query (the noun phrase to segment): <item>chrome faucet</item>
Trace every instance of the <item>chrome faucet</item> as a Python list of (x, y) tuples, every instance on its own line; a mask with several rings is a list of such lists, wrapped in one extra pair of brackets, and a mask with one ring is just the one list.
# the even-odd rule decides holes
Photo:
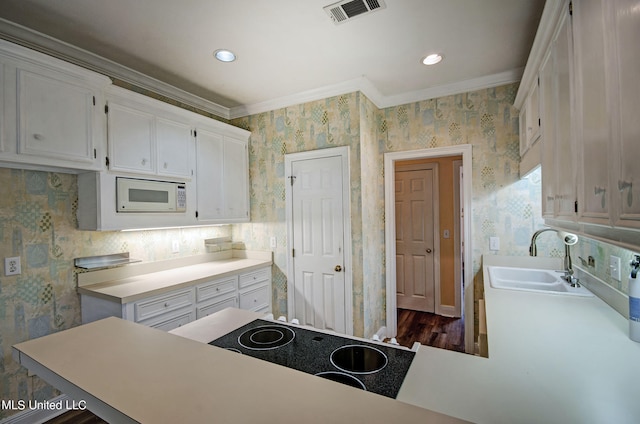
[(573, 276), (574, 272), (572, 267), (572, 263), (570, 251), (570, 246), (576, 244), (579, 238), (574, 234), (561, 231), (551, 228), (545, 228), (537, 231), (533, 234), (529, 250), (530, 256), (537, 256), (536, 238), (542, 233), (548, 231), (554, 231), (563, 242), (565, 246), (564, 267), (564, 275), (562, 278), (573, 286), (579, 286), (579, 284)]

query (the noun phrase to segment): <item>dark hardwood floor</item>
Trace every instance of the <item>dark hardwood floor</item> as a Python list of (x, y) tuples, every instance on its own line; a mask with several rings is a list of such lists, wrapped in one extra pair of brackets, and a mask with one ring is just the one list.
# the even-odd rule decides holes
[(460, 352), (464, 352), (464, 318), (452, 318), (441, 316), (431, 313), (408, 310), (402, 309), (398, 309), (398, 331), (396, 339), (401, 346), (412, 347), (413, 343), (417, 341), (421, 344)]

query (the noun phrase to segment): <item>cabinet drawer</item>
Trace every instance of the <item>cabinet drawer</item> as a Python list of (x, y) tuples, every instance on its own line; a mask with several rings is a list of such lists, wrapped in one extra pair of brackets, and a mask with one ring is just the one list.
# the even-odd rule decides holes
[(196, 309), (196, 320), (206, 316), (219, 311), (228, 307), (237, 307), (237, 296), (234, 294), (220, 299), (217, 298), (212, 302), (208, 304), (200, 306), (200, 304)]
[(236, 292), (237, 286), (237, 276), (227, 278), (204, 283), (196, 287), (196, 302), (200, 302), (230, 293)]
[(143, 323), (151, 327), (163, 330), (164, 331), (169, 331), (194, 321), (194, 314), (192, 308), (181, 313), (175, 314), (169, 314), (172, 316), (162, 319), (162, 318), (149, 323)]
[(172, 311), (188, 306), (193, 305), (193, 288), (162, 295), (153, 298), (140, 301), (134, 304), (135, 316), (135, 321), (138, 322), (144, 320)]
[(260, 286), (241, 293), (239, 297), (240, 309), (251, 310), (256, 311), (268, 307), (270, 304), (270, 299), (271, 295), (270, 290), (270, 284), (265, 284)]
[(271, 279), (271, 270), (269, 266), (268, 268), (264, 268), (256, 271), (240, 275), (239, 280), (239, 287), (242, 288), (267, 280)]

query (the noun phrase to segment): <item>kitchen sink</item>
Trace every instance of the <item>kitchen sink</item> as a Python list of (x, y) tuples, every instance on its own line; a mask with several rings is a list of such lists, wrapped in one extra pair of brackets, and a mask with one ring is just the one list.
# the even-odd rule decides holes
[(561, 272), (550, 270), (523, 268), (489, 266), (488, 269), (490, 282), (490, 286), (494, 288), (502, 289), (537, 292), (577, 296), (592, 297), (593, 295), (590, 291), (583, 287), (572, 287), (561, 278)]

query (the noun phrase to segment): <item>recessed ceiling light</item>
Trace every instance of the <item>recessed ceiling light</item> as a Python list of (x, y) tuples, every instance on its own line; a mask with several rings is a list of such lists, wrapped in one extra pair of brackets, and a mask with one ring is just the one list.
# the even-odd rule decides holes
[(434, 65), (442, 61), (443, 57), (441, 54), (436, 53), (426, 56), (422, 61), (422, 63), (426, 65)]
[(214, 52), (214, 57), (219, 60), (223, 62), (231, 62), (235, 60), (236, 59), (236, 55), (231, 51), (226, 49), (219, 49)]

